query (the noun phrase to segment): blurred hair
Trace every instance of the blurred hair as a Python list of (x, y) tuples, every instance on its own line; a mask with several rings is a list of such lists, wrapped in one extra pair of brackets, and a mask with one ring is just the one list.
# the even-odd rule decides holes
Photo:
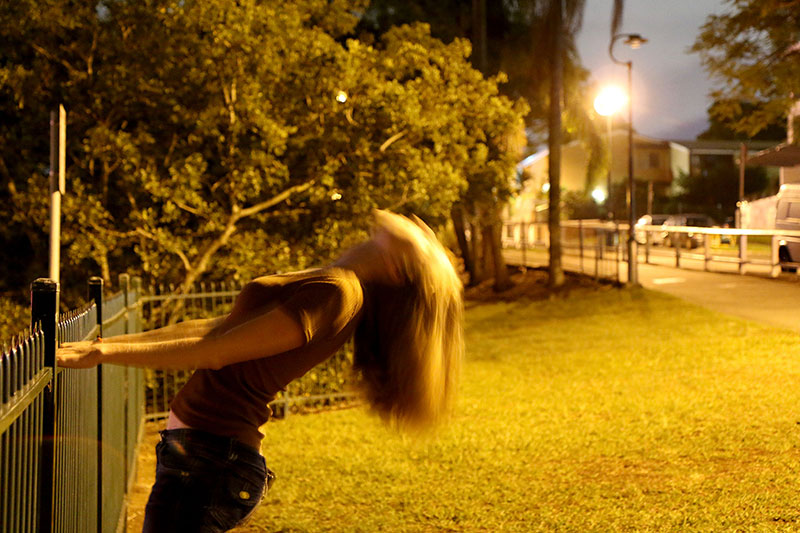
[(444, 249), (430, 229), (418, 218), (409, 219), (386, 211), (376, 211), (375, 216), (375, 231), (388, 233), (388, 242), (379, 246), (399, 270), (402, 277), (400, 285), (372, 282), (365, 283), (365, 308), (355, 334), (354, 366), (361, 373), (366, 397), (373, 409), (391, 425), (404, 428), (421, 428), (438, 422), (447, 414), (453, 402), (459, 377), (463, 348), (462, 318), (463, 310), (463, 287)]

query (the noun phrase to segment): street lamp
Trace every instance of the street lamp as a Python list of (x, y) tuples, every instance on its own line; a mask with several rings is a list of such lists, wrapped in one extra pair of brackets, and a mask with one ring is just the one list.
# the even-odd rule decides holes
[(620, 61), (613, 55), (613, 48), (618, 39), (625, 38), (624, 43), (635, 49), (646, 43), (647, 39), (638, 34), (629, 34), (617, 34), (613, 36), (609, 45), (609, 55), (613, 62), (627, 67), (628, 95), (628, 145), (629, 149), (628, 174), (628, 215), (629, 229), (627, 242), (628, 260), (628, 283), (633, 284), (638, 284), (637, 263), (637, 253), (634, 229), (635, 221), (635, 194), (634, 171), (633, 140), (633, 109), (632, 86), (632, 60)]
[(607, 140), (609, 155), (608, 162), (607, 183), (605, 201), (606, 199), (606, 207), (609, 217), (611, 216), (611, 177), (612, 147), (612, 116), (616, 113), (624, 106), (627, 101), (627, 96), (623, 90), (616, 86), (606, 86), (599, 92), (594, 101), (594, 108), (599, 115), (607, 117)]

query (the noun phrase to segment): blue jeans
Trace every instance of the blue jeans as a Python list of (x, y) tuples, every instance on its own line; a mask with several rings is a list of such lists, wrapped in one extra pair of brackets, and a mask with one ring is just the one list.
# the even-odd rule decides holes
[(234, 439), (192, 429), (174, 429), (160, 432), (162, 437), (156, 448), (157, 463), (156, 478), (145, 511), (143, 533), (178, 533), (223, 532), (241, 524), (255, 509), (274, 478), (274, 474), (266, 466), (264, 459), (257, 450), (245, 445)]

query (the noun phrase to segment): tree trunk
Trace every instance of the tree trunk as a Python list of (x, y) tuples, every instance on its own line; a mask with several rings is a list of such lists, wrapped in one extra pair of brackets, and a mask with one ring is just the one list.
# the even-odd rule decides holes
[(484, 241), (481, 226), (474, 221), (469, 221), (471, 233), (471, 245), (475, 277), (470, 281), (471, 285), (476, 285), (487, 279), (486, 267), (486, 263), (484, 259), (484, 248), (483, 243)]
[(486, 4), (486, 0), (472, 0), (473, 33), (472, 37), (473, 49), (473, 65), (485, 75), (487, 74), (488, 68), (487, 37)]
[(482, 245), (482, 260), (483, 264), (484, 280), (496, 277), (495, 276), (495, 266), (493, 261), (492, 238), (493, 229), (492, 224), (485, 220), (481, 225)]
[(549, 177), (549, 207), (548, 211), (549, 247), (549, 284), (551, 288), (557, 288), (562, 286), (564, 282), (560, 228), (560, 176), (562, 135), (561, 108), (561, 97), (563, 90), (563, 57), (565, 45), (563, 31), (563, 5), (561, 1), (555, 1), (551, 13), (552, 19), (551, 30), (553, 34), (553, 45), (550, 60), (551, 81), (550, 88), (550, 106), (548, 119)]
[(488, 239), (493, 265), (495, 283), (493, 288), (497, 293), (508, 289), (514, 285), (510, 277), (506, 263), (502, 254), (502, 223), (497, 209), (495, 209), (487, 225), (488, 231)]
[(471, 285), (474, 283), (475, 275), (475, 268), (474, 257), (471, 250), (466, 236), (466, 232), (464, 216), (464, 210), (462, 204), (454, 204), (451, 209), (451, 217), (453, 224), (455, 234), (463, 260), (464, 269), (468, 276), (468, 284)]

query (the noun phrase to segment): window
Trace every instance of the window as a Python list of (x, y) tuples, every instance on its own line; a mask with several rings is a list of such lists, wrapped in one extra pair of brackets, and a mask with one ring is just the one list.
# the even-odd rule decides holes
[(787, 208), (787, 218), (791, 218), (800, 219), (800, 202), (789, 202)]
[(659, 154), (655, 152), (650, 152), (649, 155), (649, 168), (659, 168), (660, 165), (660, 161)]

